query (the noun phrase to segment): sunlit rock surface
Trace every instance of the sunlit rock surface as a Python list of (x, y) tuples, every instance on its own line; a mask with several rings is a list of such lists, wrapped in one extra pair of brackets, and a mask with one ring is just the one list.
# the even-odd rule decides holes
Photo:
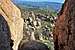
[[(10, 32), (7, 34), (11, 34), (11, 39), (12, 39), (14, 44), (12, 48), (15, 50), (17, 50), (18, 45), (22, 39), (23, 35), (23, 19), (21, 17), (21, 13), (19, 9), (9, 0), (0, 0), (0, 13), (2, 16), (6, 21), (8, 25)], [(7, 46), (6, 42), (4, 46)], [(9, 49), (3, 49), (6, 50), (11, 50)], [(3, 24), (2, 26), (4, 27)], [(2, 33), (4, 32), (3, 30)], [(2, 23), (4, 23), (3, 21)], [(8, 29), (7, 27), (6, 29)], [(6, 24), (5, 25), (6, 27)], [(0, 24), (0, 26), (1, 26), (1, 25)], [(1, 28), (0, 27), (0, 29), (1, 29)], [(6, 30), (6, 32), (7, 32), (7, 31)], [(0, 34), (1, 34), (1, 33), (0, 32)], [(6, 33), (5, 32), (5, 34), (6, 34)], [(7, 37), (6, 36), (6, 38), (7, 38)], [(1, 40), (1, 37), (0, 39)], [(1, 43), (2, 43), (3, 42), (1, 42)], [(0, 47), (1, 48), (1, 45)], [(0, 50), (1, 50), (2, 49), (0, 49)]]

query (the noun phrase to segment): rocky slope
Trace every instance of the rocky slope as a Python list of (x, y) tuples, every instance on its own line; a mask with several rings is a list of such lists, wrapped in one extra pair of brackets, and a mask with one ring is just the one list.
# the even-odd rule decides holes
[[(45, 10), (42, 10), (42, 11), (38, 9), (35, 11), (36, 10), (28, 11), (31, 9), (28, 10), (22, 7), (18, 7), (20, 8), (22, 13), (22, 17), (24, 20), (24, 33), (23, 31), (24, 35), (23, 41), (30, 40), (37, 40), (42, 42), (46, 44), (46, 46), (47, 44), (50, 49), (51, 47), (51, 50), (53, 50), (54, 46), (53, 48), (53, 38), (52, 29), (54, 26), (54, 24), (53, 24), (56, 17), (55, 18), (56, 14), (51, 12), (51, 13)], [(39, 11), (38, 12), (38, 10), (39, 10)], [(46, 13), (45, 14), (45, 12), (46, 12)]]
[[(0, 0), (0, 13), (1, 15), (0, 16), (2, 16), (5, 20), (7, 22), (7, 24), (4, 24), (4, 26), (2, 25), (4, 29), (7, 29), (6, 32), (4, 33), (4, 31), (0, 31), (0, 34), (3, 34), (4, 33), (4, 34), (7, 34), (6, 32), (8, 32), (7, 30), (8, 30), (8, 27), (9, 27), (9, 30), (10, 32), (8, 34), (12, 35), (9, 38), (11, 38), (13, 40), (13, 47), (12, 47), (14, 50), (17, 50), (18, 47), (18, 45), (22, 39), (23, 36), (23, 19), (21, 18), (21, 13), (20, 10), (10, 0)], [(3, 50), (10, 50), (10, 49), (7, 49), (7, 48), (10, 48), (8, 47), (9, 45), (8, 45), (5, 43), (5, 45), (2, 44), (0, 47), (0, 50), (3, 46), (7, 46), (7, 48)], [(4, 43), (4, 42), (2, 42), (1, 40), (4, 40), (1, 38), (1, 35), (0, 35), (0, 40), (1, 42), (0, 43)], [(8, 24), (8, 27), (5, 28), (5, 26)], [(7, 38), (9, 36), (5, 37), (3, 36), (3, 38)], [(0, 24), (0, 27), (1, 27), (1, 24)], [(2, 22), (3, 24), (4, 22)], [(1, 30), (2, 28), (0, 28)], [(1, 20), (2, 21), (2, 20)], [(6, 41), (5, 41), (6, 42)], [(7, 41), (8, 42), (8, 41)], [(9, 42), (10, 43), (10, 42)], [(11, 44), (10, 44), (11, 45)]]

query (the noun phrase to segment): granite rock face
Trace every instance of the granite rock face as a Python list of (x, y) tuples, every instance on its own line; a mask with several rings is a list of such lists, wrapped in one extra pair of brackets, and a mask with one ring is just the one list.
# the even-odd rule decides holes
[(58, 17), (58, 21), (57, 19), (56, 23), (53, 34), (54, 34), (54, 40), (55, 46), (55, 50), (75, 50), (75, 0), (65, 0), (65, 1), (64, 5), (63, 5)]
[[(2, 25), (2, 26), (0, 25), (1, 27), (3, 26), (5, 28), (6, 25), (8, 25), (8, 27), (6, 27), (6, 32), (3, 31), (1, 31), (2, 33), (0, 33), (0, 34), (2, 34), (2, 33), (7, 34), (8, 31), (7, 31), (9, 26), (9, 30), (10, 32), (8, 33), (8, 35), (10, 34), (10, 37), (9, 37), (9, 43), (8, 43), (10, 46), (11, 44), (9, 44), (10, 43), (10, 39), (13, 41), (13, 47), (12, 48), (13, 48), (13, 50), (17, 50), (19, 44), (23, 37), (23, 19), (21, 18), (21, 13), (20, 10), (10, 0), (0, 0), (0, 13), (2, 17), (3, 18), (5, 19), (6, 22), (7, 22), (7, 24), (4, 24), (4, 26)], [(5, 36), (7, 36), (7, 37), (4, 37), (3, 35), (2, 37), (7, 38), (5, 40), (8, 39), (8, 36), (6, 35)], [(2, 23), (6, 23), (3, 21), (1, 19)], [(7, 42), (5, 41), (4, 43), (5, 43), (5, 47), (7, 44), (5, 42)], [(1, 35), (0, 35), (0, 40), (1, 40)], [(0, 48), (3, 48), (0, 46)], [(3, 50), (6, 50), (6, 49), (3, 49)], [(7, 50), (10, 50), (10, 49), (7, 49)], [(2, 28), (0, 28), (1, 30)], [(7, 48), (9, 47), (7, 46)], [(2, 42), (1, 42), (2, 43)], [(3, 45), (3, 44), (2, 44)], [(11, 48), (11, 47), (10, 47)]]

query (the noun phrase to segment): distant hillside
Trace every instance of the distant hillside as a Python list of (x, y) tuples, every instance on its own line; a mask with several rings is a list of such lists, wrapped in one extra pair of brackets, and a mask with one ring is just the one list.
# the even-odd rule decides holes
[(18, 5), (19, 5), (30, 8), (41, 8), (52, 9), (56, 11), (59, 11), (60, 10), (63, 3), (50, 2), (35, 2), (23, 1), (25, 2), (22, 1), (20, 2), (13, 2)]

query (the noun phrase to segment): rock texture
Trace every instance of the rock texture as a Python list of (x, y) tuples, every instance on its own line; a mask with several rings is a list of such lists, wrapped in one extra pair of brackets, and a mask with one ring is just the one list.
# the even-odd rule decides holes
[(0, 50), (11, 50), (12, 49), (10, 45), (11, 40), (10, 37), (11, 39), (11, 34), (9, 34), (10, 32), (7, 22), (1, 14), (0, 15)]
[(54, 34), (54, 40), (55, 46), (55, 50), (75, 50), (75, 0), (65, 0), (65, 1), (64, 5), (63, 5), (58, 17), (58, 20), (56, 22), (53, 34)]
[[(13, 44), (14, 44), (12, 48), (14, 49), (12, 50), (17, 50), (19, 44), (22, 39), (23, 35), (23, 19), (21, 18), (21, 14), (19, 9), (9, 0), (0, 0), (0, 13), (7, 23), (10, 31), (8, 34), (11, 34), (11, 38), (13, 42)], [(5, 23), (4, 26), (2, 24), (3, 27), (7, 25)], [(0, 33), (1, 34), (5, 32), (3, 30), (2, 33)], [(3, 49), (3, 50), (7, 50), (6, 49)], [(5, 34), (8, 32), (7, 30), (6, 33)], [(7, 45), (6, 42), (5, 45)], [(6, 28), (7, 29), (8, 31), (8, 28)], [(8, 50), (9, 50), (11, 49), (7, 49)], [(3, 21), (2, 23), (4, 23)], [(1, 41), (1, 37), (0, 39)], [(0, 24), (0, 26), (1, 26), (1, 25)], [(0, 34), (0, 36), (1, 36), (1, 35)], [(7, 40), (7, 37), (6, 38)], [(1, 48), (1, 45), (0, 47)], [(1, 49), (0, 49), (0, 50), (1, 50)]]
[(40, 42), (36, 41), (32, 41), (34, 40), (30, 41), (27, 41), (23, 43), (19, 46), (18, 50), (49, 50), (48, 46)]

